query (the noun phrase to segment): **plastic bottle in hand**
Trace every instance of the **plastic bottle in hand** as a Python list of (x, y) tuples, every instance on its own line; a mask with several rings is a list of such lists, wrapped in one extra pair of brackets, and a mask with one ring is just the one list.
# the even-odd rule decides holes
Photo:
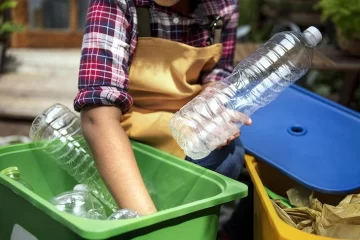
[(18, 168), (16, 167), (8, 167), (10, 168), (3, 169), (1, 172), (1, 173), (10, 178), (20, 183), (27, 188), (32, 191), (33, 191), (33, 188), (26, 182), (20, 177), (20, 172)]
[(80, 118), (68, 108), (60, 104), (55, 104), (47, 109), (41, 114), (34, 119), (30, 131), (30, 138), (37, 147), (41, 147), (47, 156), (55, 161), (77, 181), (88, 186), (90, 192), (114, 212), (118, 209), (118, 207), (112, 196), (107, 189), (98, 172), (88, 146), (82, 134), (80, 126)]
[(313, 50), (321, 40), (322, 36), (319, 30), (314, 27), (310, 27), (303, 32), (282, 32), (276, 34), (261, 47), (237, 65), (230, 76), (212, 85), (179, 110), (170, 120), (169, 127), (176, 141), (188, 156), (195, 160), (203, 158), (237, 132), (244, 123), (257, 109), (266, 105), (276, 98), (283, 90), (303, 76), (307, 72), (310, 67), (312, 62)]

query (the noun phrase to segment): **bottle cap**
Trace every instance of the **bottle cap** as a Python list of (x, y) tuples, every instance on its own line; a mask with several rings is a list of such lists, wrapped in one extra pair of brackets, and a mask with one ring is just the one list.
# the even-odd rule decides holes
[(19, 174), (19, 169), (16, 167), (9, 167), (4, 169), (0, 172), (3, 174), (7, 176), (12, 175)]
[[(306, 38), (310, 41), (312, 45), (316, 46), (322, 39), (322, 35), (320, 31), (315, 27), (313, 26), (311, 26), (304, 31), (305, 35)], [(311, 35), (312, 36), (308, 36), (310, 35), (305, 33), (310, 33)]]
[(89, 189), (87, 185), (83, 184), (77, 184), (73, 189), (73, 190), (78, 191), (85, 191), (85, 192), (89, 190), (87, 189)]

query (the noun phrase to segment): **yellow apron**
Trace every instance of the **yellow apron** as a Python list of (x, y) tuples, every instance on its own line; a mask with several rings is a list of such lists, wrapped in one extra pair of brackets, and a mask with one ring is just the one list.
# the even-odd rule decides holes
[(129, 112), (123, 115), (121, 122), (122, 126), (129, 138), (149, 145), (184, 159), (185, 154), (175, 141), (169, 129), (168, 124), (170, 119), (175, 112), (201, 92), (202, 88), (198, 81), (201, 71), (209, 71), (214, 68), (221, 56), (222, 52), (222, 44), (218, 43), (206, 47), (198, 48), (177, 42), (159, 38), (143, 37), (139, 37), (138, 40), (136, 50), (133, 57), (129, 75), (129, 93), (133, 98), (133, 105)]

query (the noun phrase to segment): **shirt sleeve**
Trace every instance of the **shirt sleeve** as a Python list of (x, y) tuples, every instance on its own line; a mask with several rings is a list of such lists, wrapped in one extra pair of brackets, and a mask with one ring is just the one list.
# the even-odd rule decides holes
[(236, 43), (236, 28), (237, 30), (239, 16), (237, 4), (232, 6), (231, 13), (226, 17), (224, 17), (224, 25), (221, 36), (221, 42), (223, 46), (222, 56), (216, 66), (210, 71), (201, 73), (200, 82), (202, 84), (214, 81), (219, 81), (227, 77), (232, 73), (234, 66), (233, 67), (234, 62), (234, 58)]
[(74, 100), (74, 107), (75, 111), (79, 111), (84, 107), (90, 105), (113, 105), (117, 106), (122, 110), (123, 114), (129, 110), (132, 104), (132, 97), (127, 93), (129, 82), (128, 76), (131, 57), (136, 45), (136, 29), (133, 18), (132, 1), (122, 0), (91, 0), (89, 4), (82, 46), (80, 64), (78, 78), (78, 92)]

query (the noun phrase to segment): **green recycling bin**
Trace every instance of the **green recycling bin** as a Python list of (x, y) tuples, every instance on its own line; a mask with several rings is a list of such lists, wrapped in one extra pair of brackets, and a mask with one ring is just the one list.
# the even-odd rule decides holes
[(0, 174), (0, 239), (27, 240), (59, 239), (63, 240), (78, 239), (115, 239), (164, 240), (172, 239), (207, 240), (216, 239), (219, 211), (222, 204), (247, 196), (246, 185), (201, 167), (195, 165), (143, 144), (136, 142), (131, 142), (139, 166), (145, 181), (151, 182), (151, 188), (156, 190), (152, 194), (155, 203), (159, 211), (154, 214), (133, 219), (113, 221), (84, 219), (59, 211), (48, 202), (52, 197), (63, 192), (72, 190), (77, 183), (53, 161), (48, 158), (40, 148), (35, 148), (32, 143), (11, 146), (0, 148), (0, 170), (12, 166), (18, 167), (21, 173), (21, 178), (31, 185), (34, 191), (30, 191), (19, 183)]

